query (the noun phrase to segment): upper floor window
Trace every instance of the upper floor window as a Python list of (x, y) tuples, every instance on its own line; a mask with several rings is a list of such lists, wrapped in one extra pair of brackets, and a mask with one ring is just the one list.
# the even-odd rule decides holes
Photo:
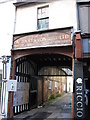
[(79, 22), (79, 29), (80, 29), (82, 33), (90, 33), (90, 21), (89, 23), (90, 19), (90, 3), (81, 3), (77, 6), (79, 7), (78, 11), (79, 17), (78, 16), (79, 20), (78, 18)]
[(49, 6), (43, 6), (45, 7), (38, 8), (37, 15), (38, 13), (37, 18), (37, 28), (43, 30), (44, 29), (48, 29), (49, 27), (49, 14), (47, 13), (49, 13), (48, 9), (49, 11)]
[(90, 38), (86, 38), (82, 40), (83, 42), (83, 53), (90, 53)]

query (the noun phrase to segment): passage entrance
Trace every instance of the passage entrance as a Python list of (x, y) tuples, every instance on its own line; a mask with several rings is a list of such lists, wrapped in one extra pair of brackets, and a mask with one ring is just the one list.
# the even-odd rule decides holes
[(65, 94), (63, 93), (67, 92), (67, 87), (70, 87), (67, 82), (67, 72), (70, 73), (69, 76), (73, 75), (68, 71), (69, 70), (64, 68), (68, 68), (72, 70), (72, 58), (71, 58), (67, 56), (56, 54), (39, 54), (37, 55), (31, 55), (22, 57), (17, 59), (16, 62), (16, 66), (15, 70), (16, 70), (15, 74), (15, 78), (18, 82), (18, 88), (16, 93), (14, 93), (13, 100), (13, 106), (14, 114), (17, 114), (24, 111), (29, 110), (40, 105), (43, 105), (50, 97), (50, 96), (54, 95), (55, 98), (58, 94)]
[(37, 81), (35, 77), (32, 76), (35, 76), (35, 71), (33, 63), (30, 61), (29, 60), (27, 57), (22, 57), (24, 58), (17, 59), (16, 62), (16, 66), (15, 79), (16, 79), (18, 83), (17, 84), (17, 92), (14, 92), (13, 101), (14, 114), (17, 114), (24, 111), (31, 109), (31, 108), (36, 106), (37, 100), (36, 102), (37, 98)]
[[(42, 105), (49, 100), (55, 98), (64, 94), (68, 92), (71, 92), (72, 84), (72, 78), (71, 80), (72, 75), (71, 71), (67, 69), (63, 68), (60, 68), (56, 66), (46, 66), (48, 67), (44, 67), (39, 71), (38, 76), (39, 76), (38, 79), (38, 105), (42, 104)], [(70, 71), (68, 72), (69, 76), (68, 74), (69, 77), (67, 77), (67, 75), (65, 71), (63, 69)]]

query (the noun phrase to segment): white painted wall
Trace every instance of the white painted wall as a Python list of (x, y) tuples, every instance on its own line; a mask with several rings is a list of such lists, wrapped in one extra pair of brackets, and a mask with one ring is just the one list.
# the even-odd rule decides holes
[(69, 77), (68, 75), (67, 80), (67, 92), (73, 92), (73, 80), (72, 76)]
[[(12, 47), (12, 39), (14, 27), (15, 13), (15, 6), (13, 4), (14, 0), (10, 2), (3, 2), (2, 4), (0, 0), (0, 57), (4, 55), (11, 55), (11, 51), (10, 51)], [(2, 64), (0, 59), (0, 69), (2, 69)]]
[(74, 26), (75, 29), (77, 29), (77, 25), (76, 12), (76, 5), (75, 0), (60, 0), (62, 1), (52, 3), (50, 6), (50, 28), (61, 28), (65, 27)]
[(58, 1), (58, 0), (50, 3), (40, 4), (32, 6), (24, 7), (19, 7), (17, 10), (16, 23), (15, 30), (15, 34), (23, 33), (28, 32), (36, 31), (37, 29), (37, 8), (41, 6), (49, 5), (49, 29), (57, 28), (61, 28), (66, 27), (74, 26), (75, 30), (77, 30), (77, 19), (76, 15), (77, 17), (76, 10), (76, 0), (60, 0)]
[(12, 36), (14, 28), (14, 24), (15, 12), (15, 6), (11, 3), (13, 2), (9, 2), (1, 4), (0, 5), (0, 56), (5, 55), (10, 55), (10, 51), (12, 46), (11, 47), (12, 43)]

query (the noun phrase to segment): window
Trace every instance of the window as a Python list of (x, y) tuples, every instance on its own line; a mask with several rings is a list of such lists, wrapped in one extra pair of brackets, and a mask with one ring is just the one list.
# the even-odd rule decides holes
[(49, 81), (49, 84), (48, 89), (51, 89), (52, 87), (52, 81)]
[(87, 39), (83, 39), (83, 53), (90, 53), (90, 38), (85, 38)]
[(37, 21), (37, 25), (38, 29), (48, 29), (49, 27), (49, 17), (48, 12), (49, 6), (45, 6), (45, 7), (38, 8), (38, 13), (37, 11), (38, 16), (36, 17), (38, 17)]
[(78, 10), (79, 16), (79, 29), (80, 29), (82, 33), (90, 33), (90, 21), (89, 23), (90, 19), (90, 3), (84, 3), (86, 4), (82, 3), (80, 4), (79, 5), (79, 10), (78, 8), (79, 12)]
[(59, 87), (58, 86), (58, 84), (55, 80), (55, 88)]

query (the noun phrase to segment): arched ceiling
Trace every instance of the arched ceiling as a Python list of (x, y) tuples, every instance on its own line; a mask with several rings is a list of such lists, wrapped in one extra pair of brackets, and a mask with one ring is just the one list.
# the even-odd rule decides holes
[(54, 54), (41, 54), (37, 55), (34, 55), (28, 56), (28, 59), (36, 63), (37, 64), (39, 69), (41, 69), (41, 67), (50, 66), (55, 66), (59, 67), (68, 68), (72, 70), (72, 58), (69, 57), (64, 55)]

